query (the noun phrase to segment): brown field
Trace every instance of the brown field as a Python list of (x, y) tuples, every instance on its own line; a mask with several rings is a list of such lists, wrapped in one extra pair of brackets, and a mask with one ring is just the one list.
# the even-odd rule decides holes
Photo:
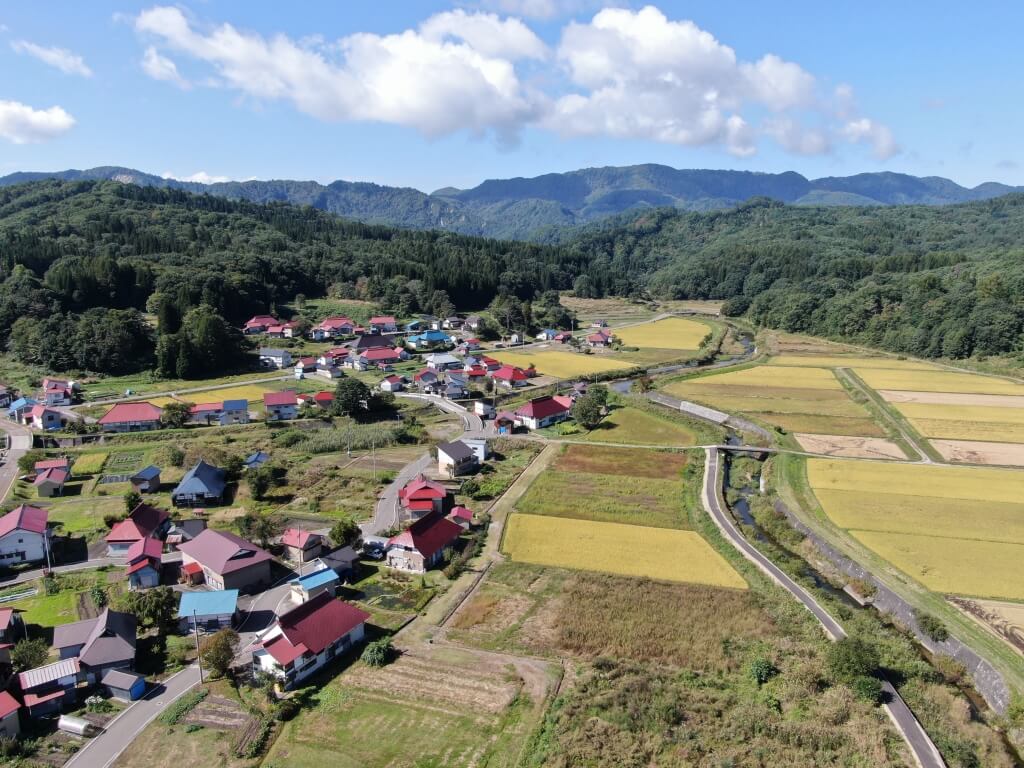
[(836, 435), (822, 435), (798, 433), (793, 435), (802, 448), (809, 452), (848, 458), (867, 458), (904, 460), (906, 456), (896, 443), (884, 439)]
[(891, 403), (910, 403), (940, 405), (969, 406), (988, 406), (1008, 408), (1024, 408), (1024, 397), (1011, 395), (974, 394), (968, 393), (934, 392), (923, 392), (892, 390), (878, 390), (878, 394)]
[(1024, 655), (1024, 604), (989, 600), (952, 597), (948, 601), (990, 631), (1005, 641), (1019, 653)]
[(564, 472), (578, 472), (592, 474), (604, 474), (661, 479), (677, 478), (687, 462), (686, 454), (639, 449), (629, 449), (595, 445), (590, 446), (578, 445), (568, 445), (555, 461), (552, 468)]
[(931, 445), (948, 461), (956, 463), (962, 463), (1015, 466), (1024, 466), (1024, 445), (1011, 443), (930, 439)]

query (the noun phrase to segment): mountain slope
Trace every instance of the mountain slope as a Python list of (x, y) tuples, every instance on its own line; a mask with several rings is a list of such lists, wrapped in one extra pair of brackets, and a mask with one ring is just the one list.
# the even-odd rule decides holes
[(286, 202), (313, 207), (360, 221), (417, 229), (442, 229), (466, 234), (515, 239), (546, 239), (553, 228), (574, 227), (636, 209), (668, 207), (693, 211), (723, 210), (760, 196), (790, 204), (815, 206), (942, 205), (989, 199), (1024, 189), (991, 182), (969, 189), (941, 177), (919, 177), (887, 172), (809, 180), (795, 171), (776, 174), (721, 170), (679, 170), (655, 163), (635, 166), (591, 168), (536, 177), (488, 180), (471, 189), (444, 188), (429, 194), (410, 188), (385, 187), (371, 183), (336, 181), (326, 186), (313, 181), (268, 180), (203, 184), (164, 178), (117, 166), (49, 173), (16, 173), (0, 179), (0, 186), (48, 178), (64, 180), (111, 180), (256, 202)]

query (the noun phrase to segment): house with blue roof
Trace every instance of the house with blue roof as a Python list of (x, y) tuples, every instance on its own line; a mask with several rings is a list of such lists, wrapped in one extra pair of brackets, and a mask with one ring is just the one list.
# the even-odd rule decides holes
[(222, 407), (222, 411), (219, 417), (219, 424), (222, 426), (237, 424), (245, 424), (249, 423), (249, 415), (248, 400), (244, 399), (233, 399), (223, 401)]
[(447, 346), (451, 344), (451, 337), (441, 331), (435, 330), (430, 330), (417, 335), (411, 336), (406, 339), (406, 344), (416, 350), (434, 349), (434, 348)]
[(140, 470), (130, 477), (130, 481), (134, 491), (141, 493), (153, 493), (158, 492), (161, 486), (161, 470), (154, 465), (150, 465)]
[(322, 593), (326, 593), (334, 597), (339, 583), (339, 577), (335, 570), (329, 567), (324, 568), (298, 577), (289, 582), (294, 597), (301, 602), (306, 602)]
[(237, 602), (239, 593), (237, 589), (194, 592), (188, 591), (182, 593), (178, 614), (179, 623), (182, 632), (194, 632), (197, 626), (199, 630), (213, 632), (233, 625), (237, 615)]
[(210, 464), (201, 459), (189, 469), (171, 495), (172, 501), (175, 506), (204, 506), (208, 504), (222, 503), (226, 486), (225, 471)]
[(24, 423), (27, 415), (33, 407), (37, 405), (38, 401), (32, 398), (26, 397), (20, 397), (9, 405), (7, 410), (8, 418), (13, 421)]

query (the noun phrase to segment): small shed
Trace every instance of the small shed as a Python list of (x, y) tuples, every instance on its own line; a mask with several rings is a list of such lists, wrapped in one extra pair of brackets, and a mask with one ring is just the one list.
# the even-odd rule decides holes
[(146, 681), (142, 675), (124, 670), (111, 669), (106, 672), (101, 679), (101, 683), (111, 697), (121, 701), (135, 701), (142, 697), (146, 689)]
[(235, 589), (213, 591), (193, 592), (183, 592), (178, 613), (180, 630), (184, 633), (194, 631), (197, 623), (200, 630), (215, 632), (220, 629), (233, 626), (237, 613), (237, 603), (239, 591)]
[(331, 568), (323, 568), (323, 569), (298, 577), (290, 582), (293, 595), (301, 602), (306, 602), (320, 594), (326, 593), (333, 597), (336, 593), (339, 582), (338, 574)]
[(134, 491), (141, 493), (154, 493), (159, 491), (161, 484), (161, 469), (153, 465), (149, 465), (136, 473), (129, 479), (131, 483)]
[(287, 559), (294, 562), (303, 563), (316, 559), (321, 553), (323, 541), (323, 537), (311, 531), (295, 528), (288, 528), (282, 533), (281, 542)]

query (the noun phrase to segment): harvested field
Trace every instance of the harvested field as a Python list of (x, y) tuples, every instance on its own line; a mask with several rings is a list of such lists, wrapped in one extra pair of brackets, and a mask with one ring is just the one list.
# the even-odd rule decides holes
[(949, 602), (986, 628), (1005, 641), (1019, 653), (1024, 654), (1024, 604), (988, 600), (951, 597)]
[(955, 406), (987, 406), (1003, 408), (1019, 408), (1024, 409), (1024, 397), (1009, 395), (994, 395), (944, 392), (925, 392), (894, 390), (879, 390), (878, 394), (891, 403), (908, 403)]
[(688, 446), (697, 444), (697, 436), (684, 426), (667, 418), (631, 406), (621, 406), (613, 409), (595, 429), (581, 436), (582, 440), (643, 445)]
[(821, 435), (798, 433), (793, 435), (803, 449), (809, 452), (848, 458), (868, 458), (902, 460), (908, 458), (897, 444), (889, 440), (873, 438), (833, 435)]
[(502, 547), (515, 561), (669, 581), (687, 582), (746, 589), (746, 583), (732, 567), (695, 532), (689, 531), (658, 529), (634, 525), (523, 514), (517, 512), (510, 517)]
[(216, 695), (209, 695), (191, 710), (187, 714), (182, 722), (222, 730), (233, 730), (243, 726), (250, 720), (250, 715), (242, 709), (239, 701)]
[(502, 362), (525, 368), (533, 363), (540, 373), (559, 378), (567, 378), (613, 370), (627, 370), (631, 368), (630, 364), (616, 359), (613, 354), (585, 354), (561, 351), (509, 352), (499, 350), (488, 354)]
[(852, 535), (909, 575), (935, 592), (1007, 599), (1024, 599), (1024, 545), (996, 542), (945, 538), (935, 536), (852, 530)]
[(810, 414), (782, 414), (750, 412), (751, 416), (767, 423), (776, 425), (790, 432), (846, 435), (872, 437), (883, 437), (886, 432), (867, 416), (861, 418), (848, 418), (821, 416)]
[(1009, 443), (931, 439), (930, 443), (946, 460), (951, 462), (989, 465), (1024, 466), (1024, 445)]
[[(825, 389), (842, 390), (842, 387), (831, 370), (811, 367), (789, 367), (766, 365), (760, 365), (741, 370), (703, 376), (677, 383), (692, 385), (712, 385), (716, 387), (729, 387), (735, 385), (748, 385), (762, 389), (766, 387), (780, 387), (800, 389)], [(666, 387), (666, 391), (671, 391), (673, 384)]]
[(998, 378), (976, 374), (941, 371), (909, 371), (885, 369), (863, 369), (857, 373), (869, 386), (876, 390), (905, 390), (917, 392), (940, 392), (1008, 395), (1024, 396), (1024, 384)]
[(614, 331), (615, 335), (624, 345), (645, 348), (654, 348), (680, 350), (697, 350), (704, 338), (711, 334), (711, 328), (706, 324), (692, 320), (672, 317), (649, 323), (631, 326)]
[(770, 358), (770, 365), (777, 366), (799, 366), (833, 368), (841, 367), (862, 369), (926, 370), (930, 371), (939, 370), (936, 366), (925, 362), (886, 357), (846, 356), (830, 354), (783, 354)]
[(677, 476), (667, 475), (667, 479), (564, 472), (548, 470), (537, 478), (516, 505), (518, 510), (527, 514), (665, 528), (688, 528), (683, 514), (681, 498), (682, 484)]
[(928, 419), (916, 418), (909, 420), (912, 426), (921, 434), (930, 438), (941, 438), (953, 440), (973, 440), (993, 442), (1024, 443), (1024, 425), (1007, 424), (1003, 422), (981, 422), (944, 419)]
[(553, 463), (553, 469), (565, 472), (578, 472), (592, 474), (604, 474), (657, 479), (677, 477), (687, 462), (686, 454), (637, 449), (628, 449), (596, 445), (592, 446), (568, 445)]
[(999, 423), (1010, 425), (1024, 425), (1024, 408), (1005, 408), (1001, 406), (926, 404), (916, 403), (901, 403), (895, 405), (898, 411), (909, 419), (945, 420), (966, 422)]

